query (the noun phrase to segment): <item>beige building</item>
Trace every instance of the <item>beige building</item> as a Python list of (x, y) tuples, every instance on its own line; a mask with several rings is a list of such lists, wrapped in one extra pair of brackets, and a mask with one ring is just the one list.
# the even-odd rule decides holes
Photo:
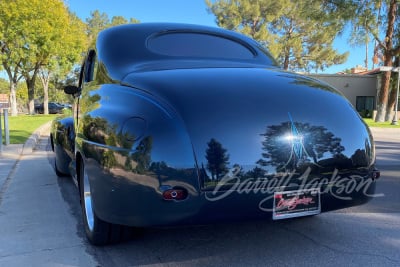
[(351, 103), (363, 117), (373, 117), (373, 111), (376, 110), (377, 96), (378, 89), (380, 84), (380, 77), (379, 73), (372, 73), (367, 75), (359, 74), (309, 74), (308, 76), (318, 79), (327, 83), (335, 88), (343, 94)]

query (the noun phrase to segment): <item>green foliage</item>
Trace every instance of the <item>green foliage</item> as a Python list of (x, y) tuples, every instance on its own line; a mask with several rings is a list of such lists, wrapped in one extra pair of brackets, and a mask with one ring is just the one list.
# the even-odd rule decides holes
[[(89, 40), (90, 46), (94, 46), (94, 43), (97, 36), (99, 32), (107, 28), (128, 23), (127, 19), (121, 16), (113, 16), (110, 20), (107, 14), (103, 12), (101, 14), (99, 10), (96, 10), (92, 12), (90, 17), (86, 19), (87, 27), (87, 35)], [(134, 18), (130, 18), (129, 23), (139, 23), (140, 21)]]
[(123, 17), (121, 16), (113, 16), (110, 23), (109, 24), (109, 25), (114, 26), (126, 24), (129, 22)]
[[(87, 19), (87, 25), (80, 20), (75, 14), (70, 12), (62, 1), (56, 0), (34, 0), (30, 1), (18, 0), (1, 0), (0, 6), (0, 62), (9, 77), (9, 85), (7, 86), (0, 81), (0, 90), (10, 94), (12, 99), (12, 114), (17, 115), (17, 98), (25, 108), (28, 101), (31, 114), (33, 110), (33, 98), (37, 99), (41, 102), (53, 101), (60, 102), (71, 102), (70, 97), (66, 96), (61, 89), (64, 83), (60, 77), (65, 77), (76, 64), (81, 62), (89, 43), (93, 43), (98, 32), (108, 27), (128, 23), (128, 20), (120, 16), (114, 16), (110, 21), (106, 13), (101, 13), (97, 11), (92, 12), (91, 17)], [(24, 86), (27, 92), (17, 88), (18, 82), (23, 76), (28, 84)], [(130, 18), (129, 23), (139, 23), (138, 19)], [(40, 78), (41, 83), (37, 83), (36, 77)]]
[[(33, 98), (35, 94), (35, 81), (40, 68), (44, 70), (49, 78), (49, 73), (72, 66), (77, 61), (81, 59), (82, 51), (86, 50), (86, 38), (84, 32), (84, 24), (74, 15), (70, 13), (62, 1), (54, 0), (33, 0), (29, 1), (19, 0), (2, 0), (0, 3), (0, 32), (1, 48), (0, 61), (7, 72), (9, 76), (10, 83), (16, 85), (21, 73), (27, 82), (28, 88), (28, 95), (30, 102), (30, 111), (33, 112)], [(16, 105), (12, 106), (12, 113), (16, 116)]]
[[(71, 51), (71, 46), (74, 48), (81, 42), (79, 36), (71, 35), (71, 31), (77, 33), (74, 27), (75, 21), (69, 17), (68, 11), (62, 2), (55, 0), (33, 0), (29, 1), (19, 0), (2, 0), (0, 3), (0, 25), (3, 30), (0, 34), (6, 53), (2, 54), (1, 59), (11, 60), (14, 65), (18, 64), (22, 72), (29, 72), (35, 67), (36, 63), (44, 64), (48, 64), (53, 55), (58, 55), (64, 51)], [(51, 10), (51, 12), (45, 12), (45, 10)]]
[(63, 116), (68, 117), (73, 116), (73, 112), (72, 109), (66, 108), (62, 111)]
[(22, 82), (19, 82), (17, 86), (16, 96), (18, 101), (18, 103), (23, 104), (21, 105), (26, 106), (28, 102), (28, 93), (26, 83)]
[(0, 94), (9, 94), (9, 82), (6, 80), (2, 78), (0, 78)]
[(393, 125), (392, 126), (391, 121), (385, 122), (375, 122), (373, 119), (369, 118), (364, 118), (365, 123), (370, 127), (385, 128), (396, 128), (400, 129), (400, 125)]
[[(352, 14), (349, 18), (351, 23), (351, 33), (349, 39), (349, 43), (355, 46), (368, 45), (372, 40), (377, 39), (375, 42), (380, 39), (380, 33), (386, 30), (388, 14), (388, 7), (389, 1), (379, 0), (365, 0), (361, 5), (359, 1), (349, 0), (348, 5), (349, 9), (353, 10)], [(384, 52), (377, 46), (373, 47), (374, 53), (372, 60), (375, 65), (384, 60), (383, 59)], [(368, 58), (366, 58), (366, 63), (368, 62)]]
[(269, 51), (275, 56), (284, 69), (308, 71), (313, 70), (323, 70), (328, 67), (335, 64), (340, 64), (346, 61), (348, 53), (341, 54), (332, 47), (334, 39), (344, 26), (344, 18), (338, 15), (344, 8), (336, 3), (332, 3), (328, 1), (300, 0), (296, 1), (292, 0), (273, 1), (265, 0), (256, 1), (248, 0), (219, 0), (213, 2), (206, 0), (209, 12), (213, 13), (216, 17), (216, 21), (219, 26), (229, 29), (238, 31), (250, 36), (258, 41), (262, 44), (268, 47)]
[(96, 11), (91, 12), (91, 17), (86, 19), (87, 29), (87, 33), (89, 40), (90, 43), (94, 42), (94, 41), (98, 34), (101, 30), (106, 28), (109, 23), (109, 19), (107, 14), (105, 13), (101, 13), (97, 10), (94, 10)]

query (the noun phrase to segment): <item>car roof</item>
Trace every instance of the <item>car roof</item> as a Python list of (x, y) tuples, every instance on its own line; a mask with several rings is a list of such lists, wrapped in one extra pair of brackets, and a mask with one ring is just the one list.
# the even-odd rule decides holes
[[(238, 33), (220, 28), (189, 24), (173, 23), (141, 23), (137, 24), (129, 24), (113, 27), (105, 30), (99, 33), (96, 44), (96, 52), (100, 61), (112, 79), (116, 80), (120, 80), (127, 74), (136, 71), (142, 71), (160, 69), (189, 68), (204, 67), (228, 67), (251, 66), (275, 66), (276, 64), (271, 55), (258, 43), (250, 38)], [(152, 41), (160, 36), (177, 33), (192, 34), (199, 34), (223, 38), (227, 41), (234, 42), (246, 48), (252, 53), (252, 57), (246, 58), (227, 57), (223, 58), (179, 56), (170, 55), (156, 51), (150, 47)], [(204, 50), (214, 48), (206, 44)]]

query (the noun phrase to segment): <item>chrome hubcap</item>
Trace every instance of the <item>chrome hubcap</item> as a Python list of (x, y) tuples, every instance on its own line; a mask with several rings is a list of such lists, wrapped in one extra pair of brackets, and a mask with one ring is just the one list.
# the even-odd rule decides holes
[(86, 220), (90, 231), (93, 231), (94, 225), (94, 215), (92, 207), (92, 203), (91, 192), (90, 188), (89, 179), (85, 169), (83, 171), (83, 189), (84, 205)]

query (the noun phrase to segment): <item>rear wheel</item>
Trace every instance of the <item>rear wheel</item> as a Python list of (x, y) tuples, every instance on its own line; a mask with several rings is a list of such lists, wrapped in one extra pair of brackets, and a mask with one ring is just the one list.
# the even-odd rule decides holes
[(53, 151), (55, 155), (54, 160), (54, 168), (55, 172), (58, 177), (65, 177), (70, 175), (68, 174), (63, 172), (58, 169), (57, 158), (57, 154), (56, 149), (54, 145), (54, 142), (52, 134), (50, 137), (51, 146), (52, 150)]
[(59, 177), (65, 177), (69, 175), (67, 174), (66, 174), (58, 170), (57, 163), (57, 157), (55, 157), (54, 163), (54, 167), (56, 175)]
[(119, 242), (126, 238), (129, 238), (132, 234), (132, 228), (114, 224), (109, 223), (102, 220), (98, 218), (93, 208), (93, 202), (91, 193), (91, 189), (88, 175), (85, 169), (83, 161), (80, 161), (79, 185), (81, 200), (81, 204), (83, 216), (83, 221), (86, 235), (91, 244), (96, 245), (104, 245)]

